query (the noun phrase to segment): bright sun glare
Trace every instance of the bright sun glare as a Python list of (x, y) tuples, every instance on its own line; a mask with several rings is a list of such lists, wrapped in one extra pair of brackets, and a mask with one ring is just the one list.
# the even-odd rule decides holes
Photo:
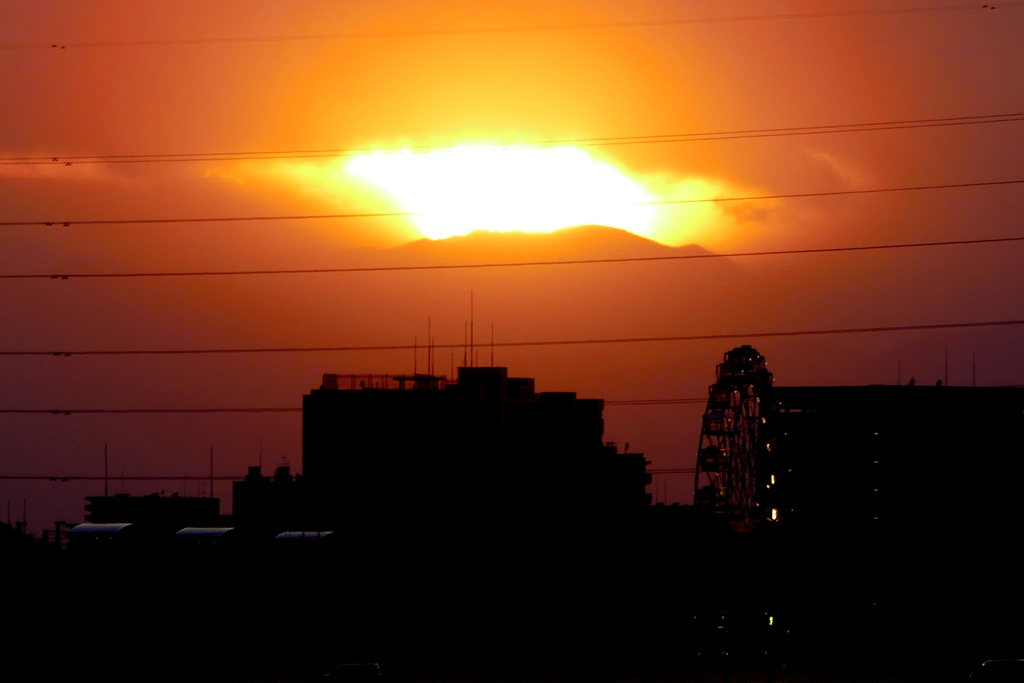
[(345, 172), (378, 186), (405, 211), (418, 213), (410, 218), (425, 237), (438, 239), (467, 234), (476, 230), (546, 232), (577, 225), (598, 224), (621, 228), (642, 236), (651, 236), (658, 211), (655, 206), (641, 204), (659, 199), (612, 164), (597, 160), (578, 147), (534, 148), (482, 145), (427, 152), (399, 151), (376, 152), (354, 157), (345, 162)]

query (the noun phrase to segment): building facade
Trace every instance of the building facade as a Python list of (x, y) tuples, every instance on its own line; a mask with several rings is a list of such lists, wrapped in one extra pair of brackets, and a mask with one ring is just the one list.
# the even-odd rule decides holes
[(303, 476), (321, 507), (317, 514), (342, 528), (359, 529), (429, 525), (467, 528), (494, 525), (529, 529), (577, 516), (598, 519), (644, 508), (649, 504), (647, 463), (641, 453), (623, 453), (603, 441), (603, 400), (581, 399), (569, 392), (536, 392), (533, 379), (509, 377), (505, 367), (462, 367), (455, 383), (439, 376), (363, 377), (325, 375), (322, 385), (303, 398)]

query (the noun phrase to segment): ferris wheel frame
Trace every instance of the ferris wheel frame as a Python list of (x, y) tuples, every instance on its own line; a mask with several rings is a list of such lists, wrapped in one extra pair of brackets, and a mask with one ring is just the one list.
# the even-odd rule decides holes
[(767, 370), (764, 357), (748, 344), (728, 351), (716, 369), (716, 381), (709, 389), (709, 398), (703, 415), (694, 482), (694, 504), (726, 516), (731, 526), (739, 532), (755, 529), (764, 516), (760, 510), (758, 468), (763, 447), (761, 427), (763, 423), (762, 400), (771, 387), (772, 375)]

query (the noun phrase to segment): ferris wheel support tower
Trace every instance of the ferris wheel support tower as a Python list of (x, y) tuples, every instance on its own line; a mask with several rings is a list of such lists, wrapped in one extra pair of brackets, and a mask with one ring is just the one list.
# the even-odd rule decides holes
[(764, 423), (762, 399), (771, 388), (772, 374), (767, 370), (764, 357), (748, 344), (727, 352), (716, 370), (716, 381), (709, 389), (709, 398), (703, 417), (694, 484), (694, 503), (726, 517), (736, 531), (753, 530), (765, 516), (758, 503), (758, 466), (764, 446), (761, 427)]

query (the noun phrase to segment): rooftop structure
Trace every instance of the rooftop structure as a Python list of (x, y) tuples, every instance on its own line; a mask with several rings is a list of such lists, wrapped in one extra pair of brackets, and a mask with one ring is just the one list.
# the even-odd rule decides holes
[(179, 529), (186, 526), (201, 526), (218, 524), (220, 516), (219, 498), (178, 496), (177, 492), (167, 497), (155, 493), (143, 496), (132, 496), (128, 494), (116, 494), (112, 496), (86, 496), (86, 522), (99, 524), (118, 523), (130, 523), (153, 527)]
[(375, 528), (382, 524), (408, 524), (428, 518), (456, 525), (484, 518), (520, 526), (580, 512), (597, 519), (602, 513), (642, 508), (648, 505), (646, 462), (641, 453), (623, 453), (603, 441), (603, 400), (581, 399), (571, 392), (536, 392), (533, 379), (509, 377), (505, 367), (459, 367), (457, 383), (435, 375), (353, 377), (329, 374), (303, 400), (303, 474), (322, 506), (318, 514), (339, 524), (335, 527)]

